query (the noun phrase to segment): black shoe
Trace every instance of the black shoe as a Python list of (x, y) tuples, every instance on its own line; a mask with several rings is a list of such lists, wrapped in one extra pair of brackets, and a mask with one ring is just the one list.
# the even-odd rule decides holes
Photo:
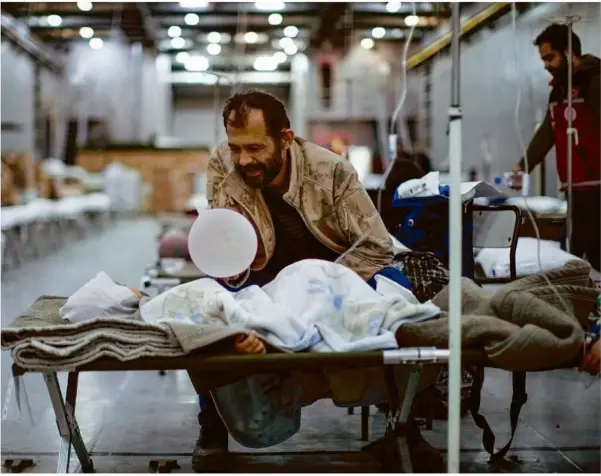
[(212, 400), (208, 399), (208, 406), (198, 416), (200, 428), (200, 433), (192, 455), (192, 467), (194, 472), (226, 472), (226, 463), (228, 448), (228, 433), (221, 419), (217, 413)]
[(407, 437), (411, 461), (414, 473), (445, 473), (446, 471), (444, 458), (442, 454), (428, 443), (423, 437), (418, 426), (414, 424), (410, 424)]

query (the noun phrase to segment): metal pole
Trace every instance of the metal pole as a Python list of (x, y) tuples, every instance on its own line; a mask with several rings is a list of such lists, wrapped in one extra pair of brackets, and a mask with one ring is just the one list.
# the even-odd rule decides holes
[(568, 124), (567, 131), (567, 137), (568, 141), (567, 148), (567, 160), (568, 172), (567, 176), (568, 184), (568, 191), (567, 204), (568, 202), (566, 229), (566, 249), (569, 254), (572, 248), (572, 218), (573, 204), (572, 197), (573, 179), (572, 172), (573, 150), (574, 133), (573, 124), (573, 107), (572, 84), (572, 61), (573, 57), (572, 48), (572, 35), (573, 17), (567, 17), (568, 35), (568, 44), (567, 59), (568, 77), (567, 82), (568, 96), (567, 100), (568, 114), (567, 120)]
[(454, 2), (452, 8), (451, 54), (452, 59), (451, 80), (451, 103), (449, 111), (449, 151), (450, 175), (449, 232), (449, 348), (450, 352), (449, 361), (448, 398), (448, 419), (447, 446), (448, 450), (447, 467), (447, 473), (459, 473), (460, 437), (461, 433), (460, 422), (461, 387), (462, 376), (461, 361), (461, 290), (462, 268), (462, 221), (463, 207), (460, 189), (461, 185), (462, 151), (461, 145), (462, 139), (460, 97), (460, 36), (461, 32), (460, 17), (460, 3)]

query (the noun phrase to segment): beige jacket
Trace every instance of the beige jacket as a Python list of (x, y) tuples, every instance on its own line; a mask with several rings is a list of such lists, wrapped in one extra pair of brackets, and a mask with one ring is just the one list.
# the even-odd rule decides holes
[[(392, 241), (374, 205), (358, 178), (356, 171), (350, 163), (334, 153), (297, 137), (291, 148), (291, 173), (289, 189), (282, 198), (300, 213), (309, 229), (318, 240), (333, 251), (342, 254), (357, 243), (353, 249), (342, 258), (341, 263), (358, 273), (363, 278), (368, 280), (378, 271), (391, 263), (394, 254)], [(275, 231), (270, 212), (260, 191), (248, 187), (236, 170), (227, 143), (222, 143), (213, 152), (209, 161), (207, 176), (207, 197), (211, 208), (230, 208), (245, 215), (254, 226), (259, 238), (258, 252), (250, 270), (262, 270), (273, 255), (276, 244)], [(245, 277), (235, 285), (240, 285), (245, 281)]]

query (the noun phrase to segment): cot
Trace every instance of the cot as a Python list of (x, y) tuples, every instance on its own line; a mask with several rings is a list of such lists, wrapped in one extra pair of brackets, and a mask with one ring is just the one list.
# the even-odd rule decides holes
[[(13, 364), (13, 375), (17, 377), (27, 373), (42, 373), (56, 418), (60, 442), (58, 457), (57, 473), (68, 473), (72, 447), (75, 452), (83, 472), (94, 472), (94, 464), (81, 435), (75, 414), (79, 374), (83, 372), (148, 371), (186, 370), (194, 382), (204, 381), (208, 387), (218, 373), (223, 383), (223, 373), (229, 374), (228, 380), (232, 382), (261, 373), (284, 373), (296, 371), (320, 372), (324, 370), (377, 367), (383, 367), (387, 395), (390, 406), (387, 419), (385, 435), (363, 447), (361, 452), (375, 452), (382, 465), (382, 470), (388, 472), (412, 472), (406, 437), (406, 428), (411, 408), (422, 372), (426, 366), (447, 364), (449, 351), (445, 349), (419, 348), (408, 348), (398, 350), (332, 353), (271, 353), (260, 355), (235, 355), (198, 353), (183, 357), (163, 358), (142, 358), (126, 362), (105, 358), (73, 369), (27, 370)], [(494, 367), (481, 349), (463, 349), (462, 358), (465, 365), (481, 367)], [(525, 387), (516, 395), (515, 388), (510, 413), (512, 433), (515, 429), (520, 408), (526, 400)], [(484, 446), (489, 453), (494, 454), (494, 436), (481, 415), (475, 414), (475, 421), (484, 431)], [(68, 371), (68, 378), (66, 390), (63, 395), (57, 375), (59, 371)], [(499, 457), (506, 455), (512, 440), (494, 456)], [(566, 363), (566, 367), (572, 367), (572, 363)]]

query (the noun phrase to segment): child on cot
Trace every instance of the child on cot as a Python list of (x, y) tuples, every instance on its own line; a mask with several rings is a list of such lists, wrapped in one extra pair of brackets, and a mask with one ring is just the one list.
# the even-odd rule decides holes
[[(601, 319), (590, 328), (586, 335), (586, 348), (583, 360), (580, 366), (581, 371), (594, 375), (601, 373), (601, 348), (600, 327)], [(266, 353), (266, 347), (255, 331), (251, 331), (249, 335), (241, 336), (234, 341), (234, 350), (239, 353), (244, 354), (259, 354)], [(130, 285), (129, 289), (133, 291), (140, 300), (144, 294), (134, 287)]]
[[(251, 331), (249, 335), (238, 337), (234, 343), (234, 350), (239, 353), (244, 354), (259, 354), (266, 353), (266, 348), (264, 343), (257, 335), (255, 331)], [(128, 287), (140, 300), (145, 295), (132, 285), (129, 285)]]

